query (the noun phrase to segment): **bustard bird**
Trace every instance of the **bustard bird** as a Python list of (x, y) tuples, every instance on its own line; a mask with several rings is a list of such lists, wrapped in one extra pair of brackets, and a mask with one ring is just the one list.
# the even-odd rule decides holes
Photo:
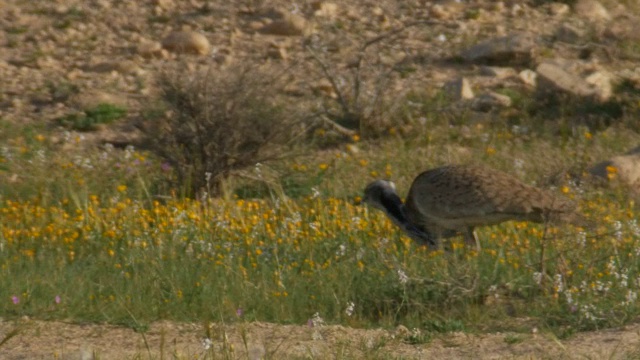
[(375, 180), (366, 187), (364, 195), (364, 202), (385, 212), (390, 219), (416, 241), (432, 249), (440, 247), (440, 239), (455, 236), (461, 232), (467, 243), (474, 243), (480, 246), (474, 231), (475, 226), (492, 225), (511, 220), (554, 223), (567, 222), (582, 226), (587, 222), (575, 209), (575, 205), (567, 199), (557, 196), (549, 191), (525, 184), (509, 174), (483, 167), (458, 165), (435, 168), (422, 173), (414, 179), (404, 204), (397, 193), (393, 183), (383, 180)]

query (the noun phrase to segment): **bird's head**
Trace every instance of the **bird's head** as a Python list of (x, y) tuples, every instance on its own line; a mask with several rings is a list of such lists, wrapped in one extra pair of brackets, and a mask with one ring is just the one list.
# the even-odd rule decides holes
[(397, 196), (395, 184), (392, 182), (384, 180), (375, 180), (366, 186), (364, 193), (363, 202), (379, 209), (384, 210), (383, 199), (389, 197), (389, 195), (395, 195)]

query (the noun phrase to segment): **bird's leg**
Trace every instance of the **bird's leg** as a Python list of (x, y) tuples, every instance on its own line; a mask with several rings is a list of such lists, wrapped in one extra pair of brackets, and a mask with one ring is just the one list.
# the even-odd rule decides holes
[(468, 245), (475, 245), (478, 252), (481, 250), (481, 246), (478, 238), (476, 233), (475, 232), (473, 227), (467, 227), (465, 232), (464, 235), (465, 243)]
[(433, 236), (435, 245), (434, 247), (436, 251), (441, 250), (443, 249), (442, 240), (441, 242), (442, 236), (442, 232), (440, 229), (436, 229), (433, 233), (434, 234)]

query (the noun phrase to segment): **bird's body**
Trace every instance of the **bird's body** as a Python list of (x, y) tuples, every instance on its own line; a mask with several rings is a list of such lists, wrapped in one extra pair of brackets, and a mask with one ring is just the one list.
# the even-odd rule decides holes
[(567, 199), (557, 196), (549, 191), (528, 185), (509, 174), (483, 167), (455, 165), (440, 167), (423, 172), (414, 179), (404, 204), (400, 199), (392, 184), (383, 180), (374, 181), (365, 188), (365, 202), (386, 212), (391, 219), (414, 239), (431, 247), (438, 247), (440, 238), (450, 237), (462, 233), (467, 241), (478, 244), (473, 227), (497, 224), (509, 220), (540, 222), (569, 222), (580, 224), (584, 222), (581, 216), (575, 212), (575, 205)]

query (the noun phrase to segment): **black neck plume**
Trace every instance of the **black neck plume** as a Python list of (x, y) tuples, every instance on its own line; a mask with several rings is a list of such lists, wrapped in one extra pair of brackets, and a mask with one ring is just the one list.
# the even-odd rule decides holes
[(380, 200), (385, 212), (392, 221), (404, 231), (414, 240), (421, 244), (433, 249), (438, 247), (434, 236), (430, 233), (422, 229), (410, 222), (406, 214), (405, 206), (399, 196), (394, 192), (384, 192)]

